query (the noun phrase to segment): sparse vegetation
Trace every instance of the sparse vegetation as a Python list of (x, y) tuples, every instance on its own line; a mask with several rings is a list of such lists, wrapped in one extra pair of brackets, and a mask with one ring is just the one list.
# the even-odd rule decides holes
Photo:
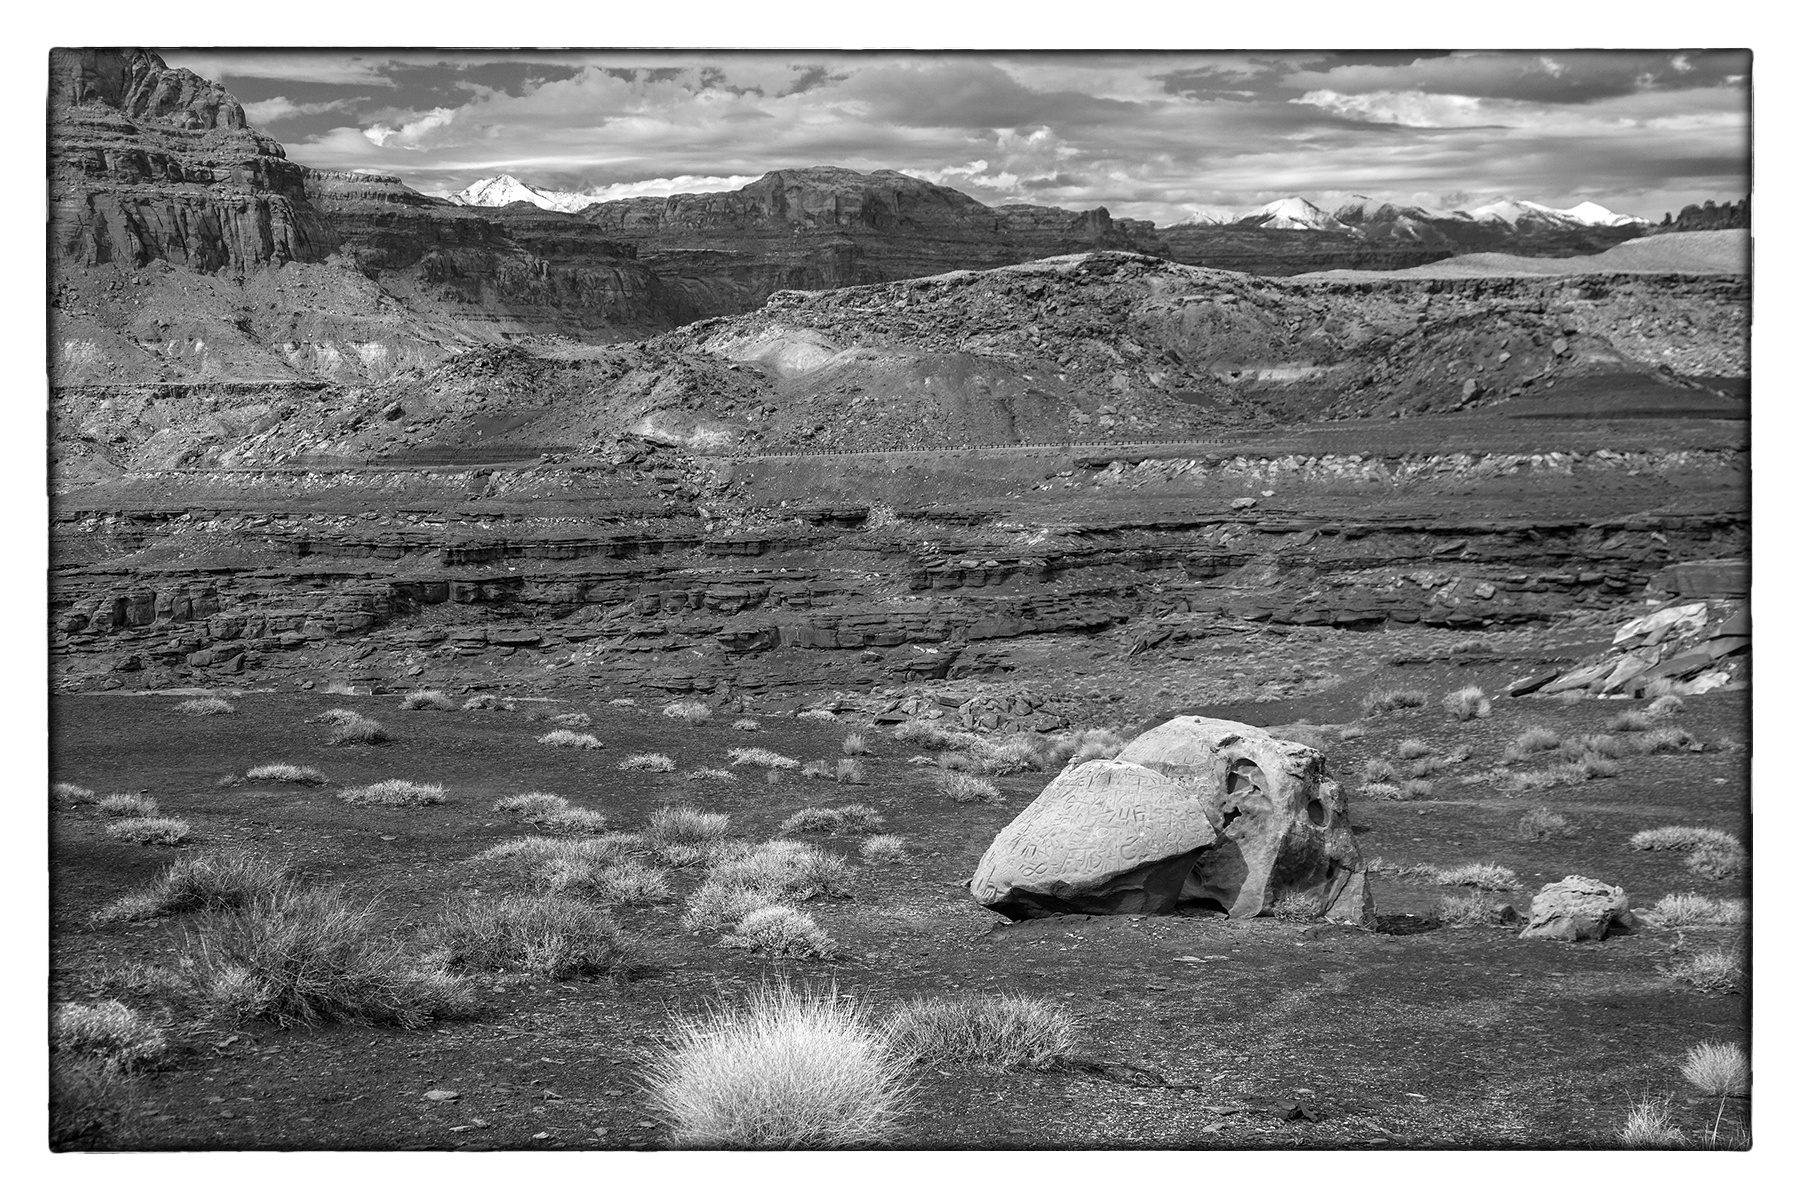
[(866, 755), (869, 751), (866, 737), (861, 732), (850, 732), (843, 740), (841, 744), (841, 751), (844, 756), (855, 757)]
[(1361, 792), (1364, 798), (1375, 800), (1398, 800), (1401, 796), (1401, 791), (1399, 787), (1388, 783), (1371, 783), (1363, 785)]
[(987, 780), (956, 771), (938, 771), (933, 780), (933, 787), (942, 795), (958, 803), (989, 803), (997, 801), (1002, 797), (996, 786)]
[(387, 743), (391, 737), (380, 723), (371, 719), (352, 714), (350, 718), (335, 723), (327, 740), (328, 745), (367, 745)]
[(400, 709), (407, 711), (431, 710), (440, 711), (455, 711), (458, 707), (455, 701), (443, 691), (434, 689), (413, 691), (406, 694), (399, 705)]
[(1690, 851), (1683, 861), (1684, 867), (1691, 873), (1701, 878), (1717, 881), (1736, 877), (1742, 874), (1748, 865), (1748, 856), (1740, 846), (1717, 844), (1701, 844)]
[(661, 710), (664, 717), (680, 721), (692, 726), (698, 726), (706, 723), (712, 718), (712, 709), (704, 703), (685, 701), (679, 701), (668, 704)]
[(1645, 710), (1650, 717), (1659, 720), (1679, 714), (1684, 710), (1685, 703), (1680, 696), (1672, 694), (1665, 694), (1654, 697), (1647, 705)]
[(96, 924), (141, 920), (187, 913), (242, 908), (256, 899), (278, 893), (286, 882), (287, 870), (283, 865), (253, 852), (227, 850), (181, 857), (167, 867), (147, 889), (122, 896), (101, 908), (93, 917)]
[(760, 955), (777, 958), (827, 959), (835, 955), (835, 942), (821, 930), (811, 916), (785, 905), (771, 905), (752, 910), (738, 920), (732, 932), (723, 939), (724, 944), (739, 947)]
[(862, 760), (852, 757), (844, 757), (838, 759), (833, 770), (833, 776), (840, 783), (861, 785), (865, 782), (865, 774)]
[(1409, 779), (1398, 785), (1398, 798), (1405, 800), (1411, 800), (1430, 797), (1434, 791), (1433, 785), (1429, 780), (1421, 779)]
[(1440, 898), (1436, 904), (1435, 915), (1440, 924), (1455, 927), (1471, 927), (1504, 924), (1504, 906), (1477, 894), (1473, 895), (1455, 895)]
[(560, 795), (542, 792), (526, 792), (503, 797), (495, 801), (492, 806), (493, 811), (516, 813), (526, 820), (535, 823), (570, 807), (570, 802)]
[(1720, 992), (1732, 990), (1736, 985), (1740, 974), (1739, 955), (1727, 950), (1705, 950), (1678, 960), (1662, 969), (1670, 977), (1704, 992)]
[(889, 834), (878, 834), (865, 839), (859, 846), (859, 853), (866, 860), (873, 862), (885, 862), (898, 861), (906, 855), (904, 839), (897, 835)]
[(1619, 1133), (1622, 1146), (1635, 1149), (1665, 1147), (1679, 1145), (1686, 1140), (1684, 1135), (1674, 1128), (1670, 1112), (1670, 1102), (1667, 1098), (1658, 1100), (1647, 1099), (1634, 1103), (1628, 1111), (1625, 1122)]
[(1667, 894), (1644, 914), (1656, 925), (1671, 928), (1702, 926), (1736, 925), (1744, 923), (1748, 916), (1745, 904), (1738, 900), (1723, 900), (1704, 897), (1696, 893)]
[(721, 768), (703, 767), (688, 772), (684, 777), (688, 782), (735, 782), (737, 778), (732, 772)]
[(1539, 842), (1570, 835), (1574, 830), (1573, 824), (1564, 816), (1548, 808), (1540, 807), (1529, 810), (1521, 816), (1517, 826), (1518, 835), (1521, 840)]
[(744, 717), (733, 720), (731, 728), (734, 730), (748, 732), (761, 730), (762, 726), (760, 722), (752, 718)]
[(307, 786), (319, 786), (328, 782), (326, 776), (315, 768), (284, 763), (273, 763), (250, 768), (244, 774), (245, 779), (254, 781), (286, 783)]
[(629, 961), (628, 943), (615, 921), (602, 908), (568, 895), (554, 894), (538, 896), (469, 897), (450, 904), (431, 933), (431, 942), (438, 961), (451, 970), (519, 970), (554, 980), (622, 972)]
[(1608, 728), (1615, 732), (1639, 732), (1650, 729), (1654, 723), (1654, 719), (1649, 712), (1641, 710), (1628, 710), (1617, 715), (1608, 722)]
[(827, 779), (832, 778), (832, 770), (823, 759), (808, 761), (801, 767), (801, 773), (804, 778), (815, 779)]
[(1651, 754), (1701, 750), (1701, 744), (1692, 734), (1678, 726), (1661, 726), (1633, 736), (1633, 743), (1640, 753)]
[(927, 750), (967, 749), (982, 741), (977, 735), (950, 726), (941, 721), (930, 721), (917, 718), (910, 718), (894, 726), (890, 734), (895, 740)]
[(883, 1029), (893, 1047), (910, 1058), (927, 1062), (978, 1062), (999, 1069), (1051, 1070), (1072, 1056), (1077, 1043), (1077, 1027), (1071, 1012), (1063, 1005), (1033, 997), (981, 994), (968, 994), (915, 999), (899, 1003), (883, 1023)]
[(572, 805), (546, 814), (535, 822), (542, 827), (559, 833), (585, 835), (594, 835), (603, 832), (609, 824), (609, 819), (604, 813)]
[(1738, 1044), (1707, 1041), (1689, 1049), (1681, 1068), (1683, 1077), (1704, 1095), (1723, 1097), (1745, 1096), (1749, 1094), (1750, 1064), (1742, 1048)]
[(674, 760), (666, 754), (656, 753), (641, 753), (628, 756), (619, 762), (618, 767), (622, 770), (658, 773), (673, 772), (676, 767)]
[(1511, 869), (1495, 864), (1472, 863), (1452, 868), (1442, 869), (1436, 875), (1435, 882), (1442, 886), (1461, 886), (1483, 891), (1513, 891), (1521, 886), (1519, 879)]
[(104, 817), (152, 817), (159, 814), (159, 804), (154, 798), (141, 794), (114, 793), (99, 800), (96, 807), (99, 814)]
[(1384, 782), (1393, 779), (1395, 771), (1392, 763), (1386, 759), (1377, 757), (1366, 760), (1360, 769), (1360, 776), (1365, 783)]
[(1558, 749), (1562, 744), (1562, 735), (1544, 726), (1532, 726), (1516, 737), (1509, 747), (1510, 761), (1517, 761), (1528, 755), (1541, 753)]
[(744, 883), (709, 879), (688, 896), (681, 921), (683, 928), (691, 930), (715, 929), (734, 924), (749, 912), (777, 903), (779, 895)]
[(188, 823), (179, 819), (164, 817), (134, 817), (112, 823), (105, 827), (106, 834), (115, 840), (148, 845), (178, 845), (186, 840), (190, 832)]
[(1463, 722), (1484, 718), (1491, 714), (1492, 704), (1480, 687), (1470, 685), (1449, 692), (1442, 698), (1443, 707), (1456, 721)]
[(1430, 746), (1413, 738), (1401, 741), (1395, 751), (1395, 757), (1403, 761), (1407, 761), (1424, 758), (1430, 754)]
[(88, 1057), (111, 1069), (123, 1072), (135, 1072), (156, 1065), (169, 1054), (168, 1040), (162, 1027), (115, 999), (94, 1003), (63, 1003), (56, 1006), (51, 1015), (50, 1039), (53, 1052)]
[(49, 1057), (49, 1147), (55, 1151), (78, 1151), (134, 1148), (145, 1118), (145, 1102), (135, 1077), (95, 1059), (75, 1054), (52, 1052)]
[(1742, 850), (1741, 844), (1735, 836), (1726, 832), (1709, 828), (1689, 826), (1661, 826), (1634, 834), (1627, 844), (1634, 851), (1660, 851), (1679, 850), (1690, 851), (1703, 846)]
[(392, 807), (421, 807), (441, 804), (446, 801), (446, 790), (442, 784), (421, 784), (408, 780), (395, 778), (380, 781), (359, 787), (349, 787), (339, 791), (338, 798), (348, 803)]
[(68, 783), (53, 783), (50, 788), (50, 799), (54, 802), (75, 805), (95, 799), (95, 794), (91, 789)]
[[(1090, 761), (1114, 759), (1125, 746), (1125, 739), (1115, 730), (1108, 728), (1094, 728), (1081, 731), (1073, 737), (1073, 744), (1066, 759), (1068, 766)], [(1066, 743), (1060, 737), (1056, 743), (1059, 750)]]
[(764, 985), (741, 1006), (716, 1008), (699, 1018), (679, 1020), (645, 1078), (654, 1103), (671, 1124), (670, 1144), (678, 1147), (720, 1149), (815, 1149), (877, 1145), (890, 1139), (909, 1092), (901, 1059), (855, 1004), (832, 991), (796, 993), (785, 984)]
[(536, 740), (540, 744), (552, 747), (582, 750), (594, 750), (604, 748), (604, 743), (592, 734), (578, 732), (567, 728), (559, 728), (542, 735)]
[(460, 706), (463, 711), (513, 711), (517, 708), (513, 702), (492, 694), (481, 693), (467, 697)]
[(189, 716), (210, 716), (236, 713), (236, 707), (222, 697), (207, 696), (180, 702), (176, 707), (176, 711)]
[(797, 719), (827, 722), (835, 722), (839, 719), (836, 713), (827, 709), (810, 709), (801, 711), (796, 714)]
[(885, 819), (870, 805), (855, 804), (836, 808), (810, 807), (792, 815), (781, 824), (780, 831), (784, 833), (807, 832), (837, 834), (870, 832), (881, 827)]
[(647, 826), (647, 835), (653, 844), (695, 845), (724, 838), (729, 824), (729, 817), (725, 814), (706, 812), (689, 807), (666, 806), (652, 813)]
[(637, 707), (635, 699), (627, 697), (610, 698), (606, 703), (610, 706), (623, 708), (628, 707)]
[(1269, 915), (1279, 920), (1296, 923), (1309, 924), (1320, 920), (1328, 909), (1326, 903), (1318, 897), (1302, 893), (1289, 893), (1279, 898), (1269, 909)]
[(1450, 648), (1451, 655), (1490, 655), (1495, 653), (1494, 648), (1487, 642), (1480, 640), (1464, 640), (1453, 644)]
[(777, 770), (795, 770), (801, 765), (798, 761), (761, 747), (738, 747), (731, 750), (731, 766), (736, 767), (742, 766), (761, 767)]
[(1370, 692), (1364, 699), (1362, 706), (1363, 717), (1373, 717), (1404, 709), (1415, 709), (1424, 707), (1427, 702), (1426, 693), (1416, 690), (1380, 690)]
[(742, 888), (768, 896), (766, 903), (796, 903), (822, 896), (828, 897), (847, 895), (852, 871), (844, 856), (791, 840), (774, 840), (757, 846), (742, 856), (719, 862), (712, 867), (701, 890), (713, 884), (725, 889)]

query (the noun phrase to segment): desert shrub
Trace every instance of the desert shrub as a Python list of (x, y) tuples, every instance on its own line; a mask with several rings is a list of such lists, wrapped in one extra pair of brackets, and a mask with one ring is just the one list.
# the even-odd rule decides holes
[(1354, 723), (1332, 727), (1339, 742), (1360, 739), (1368, 736), (1369, 730), (1362, 725)]
[(152, 817), (159, 814), (159, 804), (154, 798), (141, 794), (114, 793), (100, 799), (97, 804), (97, 811), (101, 816), (112, 817)]
[(850, 732), (843, 740), (841, 747), (842, 754), (851, 757), (866, 755), (869, 751), (866, 736), (859, 732)]
[(1503, 923), (1502, 906), (1479, 895), (1456, 895), (1441, 898), (1436, 902), (1435, 915), (1440, 924), (1455, 927), (1485, 926)]
[(273, 763), (247, 769), (244, 777), (248, 780), (287, 783), (311, 786), (323, 785), (328, 781), (324, 774), (315, 768), (284, 763)]
[(440, 711), (455, 711), (458, 707), (457, 703), (443, 691), (434, 689), (412, 691), (406, 694), (398, 707), (405, 711), (431, 710)]
[(176, 711), (188, 716), (209, 716), (230, 714), (236, 711), (235, 706), (223, 698), (208, 696), (185, 701), (176, 705)]
[(704, 703), (686, 701), (679, 701), (668, 704), (661, 710), (663, 716), (694, 726), (704, 725), (712, 718), (712, 709)]
[(752, 910), (738, 920), (731, 933), (722, 940), (724, 944), (746, 949), (763, 956), (781, 958), (828, 959), (836, 952), (835, 942), (820, 929), (812, 917), (786, 905), (771, 905)]
[(1063, 1063), (1075, 1052), (1077, 1026), (1067, 1006), (1032, 997), (1000, 995), (966, 994), (915, 999), (898, 1004), (883, 1023), (883, 1031), (897, 1051), (914, 1060), (929, 1062), (979, 1062), (999, 1069), (1049, 1070)]
[(964, 773), (952, 771), (939, 771), (934, 775), (933, 786), (938, 793), (958, 803), (988, 803), (998, 801), (1001, 797), (999, 790), (989, 781)]
[(749, 912), (775, 904), (779, 899), (778, 894), (741, 883), (710, 879), (705, 881), (687, 897), (681, 921), (683, 928), (690, 930), (715, 929), (734, 924)]
[(321, 712), (310, 718), (306, 719), (304, 723), (309, 724), (338, 725), (361, 719), (363, 715), (353, 710), (342, 708), (332, 708)]
[(354, 715), (351, 719), (335, 723), (327, 741), (327, 745), (365, 745), (387, 743), (391, 738), (380, 722)]
[(809, 709), (800, 711), (796, 715), (797, 719), (827, 722), (835, 722), (839, 719), (836, 713), (826, 709)]
[(906, 855), (904, 839), (894, 834), (879, 834), (867, 838), (859, 845), (859, 853), (864, 859), (874, 862), (884, 862), (897, 861)]
[(838, 759), (833, 770), (833, 774), (837, 782), (851, 784), (863, 784), (865, 780), (865, 771), (861, 760), (854, 757), (844, 757)]
[(1288, 893), (1277, 900), (1269, 909), (1269, 914), (1278, 920), (1299, 923), (1312, 923), (1322, 918), (1329, 907), (1320, 897), (1299, 893)]
[(461, 707), (462, 711), (515, 711), (516, 705), (511, 701), (505, 700), (496, 695), (483, 693), (470, 696), (463, 701)]
[(796, 760), (759, 747), (735, 747), (729, 752), (731, 756), (731, 766), (741, 766), (764, 767), (773, 770), (791, 770), (799, 767), (800, 763)]
[(1511, 744), (1511, 749), (1523, 755), (1545, 752), (1557, 749), (1562, 745), (1562, 736), (1553, 730), (1543, 726), (1533, 726), (1521, 733)]
[(562, 727), (579, 729), (590, 727), (593, 723), (590, 715), (584, 712), (568, 712), (550, 716), (549, 719), (552, 723)]
[(1741, 844), (1735, 836), (1727, 832), (1703, 827), (1681, 826), (1664, 826), (1638, 832), (1631, 837), (1627, 845), (1634, 851), (1692, 850), (1704, 846), (1741, 849)]
[(1737, 1043), (1701, 1042), (1689, 1050), (1681, 1067), (1683, 1077), (1705, 1095), (1727, 1097), (1744, 1096), (1749, 1094), (1749, 1061), (1742, 1048)]
[(228, 850), (183, 857), (170, 864), (146, 889), (120, 897), (100, 909), (93, 918), (97, 924), (146, 919), (183, 913), (241, 908), (260, 897), (276, 894), (286, 882), (286, 867), (260, 855), (244, 851)]
[(676, 769), (674, 760), (667, 755), (659, 753), (641, 753), (628, 756), (620, 761), (618, 765), (619, 769), (657, 773), (671, 772)]
[(53, 783), (50, 788), (50, 798), (53, 802), (73, 804), (78, 804), (93, 800), (96, 794), (90, 789), (69, 783)]
[(1589, 734), (1563, 740), (1559, 750), (1563, 757), (1574, 761), (1590, 755), (1616, 759), (1624, 756), (1627, 752), (1626, 744), (1616, 737), (1609, 734)]
[(1654, 697), (1646, 706), (1645, 710), (1650, 717), (1659, 720), (1676, 715), (1683, 711), (1685, 704), (1679, 695), (1671, 694), (1661, 694)]
[(606, 814), (591, 809), (571, 806), (545, 814), (535, 822), (542, 827), (558, 833), (588, 835), (600, 834), (608, 827), (609, 820)]
[(145, 1101), (135, 1077), (87, 1056), (53, 1052), (49, 1057), (49, 1146), (54, 1152), (122, 1149), (136, 1145), (145, 1115)]
[(652, 843), (683, 845), (694, 845), (724, 838), (730, 819), (724, 814), (705, 812), (689, 807), (665, 806), (652, 813), (647, 825), (647, 834)]
[(1114, 759), (1125, 746), (1125, 740), (1116, 730), (1108, 728), (1094, 728), (1081, 731), (1076, 737), (1075, 744), (1068, 757), (1067, 764), (1074, 765), (1089, 761)]
[(1430, 747), (1426, 744), (1415, 739), (1408, 739), (1400, 742), (1395, 751), (1395, 757), (1403, 761), (1408, 761), (1424, 758), (1430, 754)]
[(1428, 797), (1432, 795), (1434, 791), (1433, 785), (1429, 780), (1421, 779), (1409, 779), (1398, 785), (1398, 798), (1406, 800), (1410, 800)]
[(784, 984), (765, 984), (738, 1007), (719, 1006), (697, 1019), (680, 1019), (644, 1078), (654, 1105), (669, 1121), (673, 1146), (719, 1149), (811, 1149), (876, 1145), (889, 1140), (909, 1093), (904, 1063), (855, 1004), (835, 991), (796, 993)]
[(1416, 690), (1371, 691), (1364, 699), (1362, 706), (1362, 714), (1366, 717), (1372, 717), (1403, 709), (1423, 708), (1427, 702), (1426, 693)]
[(528, 821), (537, 822), (552, 814), (567, 809), (571, 803), (565, 798), (556, 794), (540, 792), (528, 792), (505, 796), (493, 802), (492, 811), (516, 813)]
[(828, 808), (810, 807), (793, 814), (781, 823), (779, 830), (784, 833), (805, 832), (818, 832), (833, 833), (838, 830), (840, 822), (837, 810)]
[(1510, 891), (1521, 887), (1519, 879), (1511, 869), (1495, 864), (1471, 864), (1439, 870), (1434, 881), (1441, 886), (1464, 886), (1483, 891)]
[(808, 761), (801, 767), (802, 777), (816, 779), (828, 779), (832, 777), (832, 770), (823, 759)]
[(1517, 826), (1517, 833), (1522, 841), (1546, 841), (1571, 834), (1574, 828), (1571, 822), (1565, 817), (1550, 809), (1541, 807), (1529, 810), (1521, 816)]
[(630, 959), (629, 946), (618, 925), (604, 909), (568, 895), (554, 894), (537, 896), (466, 897), (451, 904), (429, 934), (435, 957), (451, 970), (518, 970), (552, 979), (622, 973)]
[(627, 859), (610, 864), (599, 871), (593, 881), (593, 889), (601, 903), (629, 907), (647, 907), (665, 903), (674, 897), (668, 874), (658, 868), (633, 860)]
[(1648, 712), (1641, 710), (1628, 710), (1617, 715), (1608, 722), (1608, 728), (1615, 732), (1641, 732), (1652, 727), (1654, 719)]
[(1732, 990), (1736, 985), (1740, 971), (1738, 955), (1730, 951), (1717, 949), (1703, 951), (1676, 961), (1662, 968), (1663, 973), (1676, 980), (1704, 992), (1720, 992)]
[(881, 828), (885, 823), (883, 816), (870, 805), (858, 803), (839, 807), (836, 811), (839, 821), (841, 831), (845, 833), (869, 833)]
[(489, 863), (523, 872), (541, 884), (546, 882), (554, 864), (560, 862), (589, 864), (596, 868), (610, 865), (624, 855), (645, 848), (645, 840), (638, 834), (616, 833), (597, 837), (573, 840), (534, 835), (501, 842), (476, 854), (470, 861), (476, 863)]
[(1700, 742), (1687, 731), (1679, 726), (1662, 726), (1632, 736), (1633, 744), (1642, 753), (1650, 754), (1697, 750), (1701, 748)]
[(1515, 790), (1534, 790), (1583, 783), (1587, 778), (1582, 765), (1574, 763), (1557, 763), (1548, 767), (1513, 773), (1506, 780), (1507, 786)]
[(585, 750), (592, 750), (604, 748), (603, 742), (592, 734), (582, 733), (566, 728), (559, 728), (546, 733), (535, 740), (540, 744), (552, 747)]
[(917, 718), (910, 718), (892, 727), (890, 734), (895, 740), (927, 750), (964, 749), (979, 740), (976, 735), (948, 725), (940, 721), (930, 721)]
[(770, 895), (773, 901), (799, 902), (819, 896), (846, 896), (852, 872), (848, 862), (843, 856), (795, 841), (776, 840), (761, 844), (743, 856), (716, 864), (709, 873), (707, 882), (728, 886), (739, 886)]
[(1620, 1143), (1627, 1148), (1650, 1148), (1676, 1145), (1685, 1141), (1685, 1135), (1673, 1127), (1669, 1100), (1645, 1100), (1632, 1104), (1620, 1133)]
[(1572, 765), (1584, 780), (1598, 778), (1609, 778), (1618, 776), (1622, 771), (1620, 764), (1614, 759), (1592, 751), (1586, 751)]
[(178, 845), (185, 841), (191, 830), (187, 822), (177, 819), (165, 817), (134, 817), (108, 824), (105, 828), (107, 835), (115, 840), (147, 845)]
[(1722, 900), (1707, 898), (1695, 893), (1667, 894), (1645, 913), (1657, 925), (1673, 928), (1743, 924), (1748, 916), (1745, 904), (1738, 900)]
[(1690, 851), (1683, 861), (1684, 867), (1691, 873), (1699, 877), (1715, 881), (1735, 877), (1743, 873), (1748, 864), (1748, 856), (1740, 846), (1713, 844), (1701, 844)]
[(737, 731), (756, 731), (762, 728), (761, 723), (753, 718), (743, 717), (733, 720), (731, 728)]
[(446, 799), (446, 790), (442, 784), (422, 784), (398, 778), (384, 780), (359, 787), (349, 787), (339, 791), (338, 798), (348, 803), (398, 807), (421, 807), (442, 804)]
[(1379, 800), (1396, 800), (1400, 798), (1401, 792), (1400, 788), (1394, 785), (1386, 783), (1370, 783), (1363, 786), (1361, 790), (1362, 796), (1368, 799)]
[(92, 1058), (113, 1069), (125, 1072), (139, 1071), (155, 1065), (168, 1055), (169, 1045), (163, 1028), (115, 999), (94, 1003), (61, 1003), (54, 1008), (51, 1016), (50, 1039), (52, 1051)]
[(938, 754), (933, 761), (941, 771), (956, 771), (977, 775), (986, 773), (989, 761), (982, 755), (964, 751), (947, 751)]
[(690, 782), (735, 782), (737, 777), (727, 770), (721, 768), (705, 767), (690, 771), (683, 777)]
[(1365, 783), (1371, 783), (1387, 781), (1392, 779), (1394, 775), (1394, 768), (1392, 763), (1383, 758), (1370, 758), (1361, 766), (1360, 776)]
[(1491, 702), (1479, 686), (1470, 685), (1449, 692), (1442, 699), (1443, 708), (1457, 721), (1462, 722), (1488, 717), (1492, 710)]
[(415, 951), (386, 932), (387, 918), (377, 916), (372, 903), (359, 906), (346, 901), (340, 888), (284, 889), (237, 909), (204, 916), (188, 940), (181, 967), (188, 984), (214, 1022), (233, 1024), (262, 1020), (285, 1026), (323, 1021), (420, 1027), (435, 1018), (470, 1015), (476, 1008), (471, 988), (441, 969), (417, 964)]

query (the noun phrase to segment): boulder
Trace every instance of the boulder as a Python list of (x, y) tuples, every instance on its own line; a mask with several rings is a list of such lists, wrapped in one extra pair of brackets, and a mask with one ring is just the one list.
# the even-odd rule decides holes
[(1528, 922), (1520, 937), (1571, 941), (1604, 939), (1613, 927), (1628, 928), (1633, 924), (1628, 896), (1624, 890), (1587, 877), (1571, 875), (1559, 881), (1544, 885), (1533, 898)]
[(1201, 853), (1213, 845), (1217, 836), (1198, 793), (1144, 766), (1097, 759), (1064, 769), (995, 839), (976, 869), (969, 888), (979, 903), (1018, 920), (1063, 913), (1148, 913), (1173, 911)]
[(1259, 916), (1284, 896), (1299, 895), (1315, 899), (1328, 919), (1365, 925), (1373, 920), (1372, 906), (1342, 792), (1326, 773), (1321, 752), (1240, 723), (1185, 716), (1167, 722), (1130, 743), (1115, 760), (1082, 763), (1065, 770), (994, 839), (970, 883), (977, 902), (1018, 920), (1058, 913), (1164, 913), (1212, 908), (1235, 918)]

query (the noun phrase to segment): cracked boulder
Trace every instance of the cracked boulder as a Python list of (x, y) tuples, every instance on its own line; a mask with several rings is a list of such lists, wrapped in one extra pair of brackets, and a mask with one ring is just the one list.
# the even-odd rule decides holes
[(1533, 898), (1528, 922), (1520, 937), (1569, 941), (1602, 940), (1615, 928), (1629, 928), (1633, 925), (1628, 894), (1622, 888), (1586, 877), (1570, 875), (1557, 882), (1544, 885)]
[(977, 901), (1017, 920), (1059, 912), (1158, 913), (1215, 909), (1235, 918), (1259, 916), (1285, 897), (1296, 896), (1330, 921), (1372, 923), (1373, 909), (1343, 794), (1326, 772), (1322, 752), (1239, 723), (1184, 715), (1135, 738), (1113, 761), (1084, 763), (1066, 770), (994, 840), (970, 884)]

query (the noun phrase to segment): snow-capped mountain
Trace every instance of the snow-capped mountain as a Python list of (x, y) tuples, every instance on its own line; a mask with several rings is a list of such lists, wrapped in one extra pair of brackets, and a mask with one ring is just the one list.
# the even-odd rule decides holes
[(448, 198), (454, 204), (478, 207), (502, 207), (511, 203), (526, 202), (548, 210), (573, 213), (598, 202), (598, 198), (589, 194), (552, 191), (535, 188), (507, 174), (479, 180)]
[(1305, 229), (1335, 232), (1349, 232), (1348, 226), (1304, 198), (1295, 196), (1281, 198), (1257, 208), (1236, 214), (1228, 223), (1272, 229)]
[(1466, 215), (1478, 221), (1502, 223), (1514, 228), (1537, 226), (1546, 228), (1571, 227), (1621, 226), (1635, 224), (1647, 224), (1642, 218), (1615, 213), (1591, 201), (1583, 202), (1569, 209), (1556, 209), (1536, 202), (1502, 199), (1466, 210)]

